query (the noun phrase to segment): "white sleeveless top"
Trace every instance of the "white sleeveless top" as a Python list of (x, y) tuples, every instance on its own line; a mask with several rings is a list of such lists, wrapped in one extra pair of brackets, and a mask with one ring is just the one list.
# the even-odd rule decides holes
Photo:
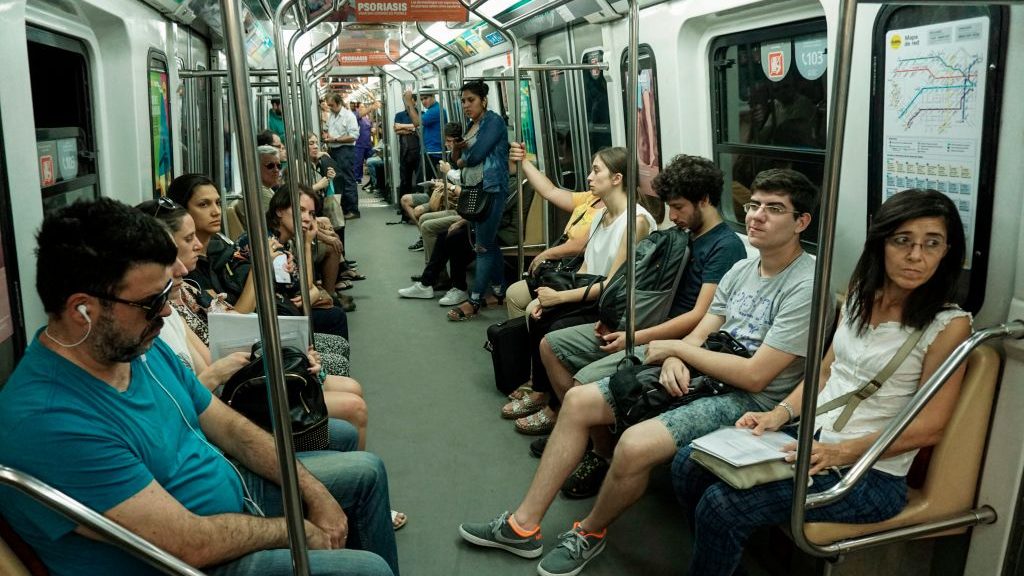
[(190, 352), (188, 348), (186, 330), (189, 330), (184, 321), (176, 310), (172, 305), (170, 315), (164, 319), (164, 324), (160, 332), (159, 336), (175, 353), (185, 366), (194, 371)]
[[(589, 232), (589, 240), (586, 246), (584, 257), (585, 273), (608, 276), (626, 231), (627, 215), (628, 211), (624, 211), (610, 224), (606, 226), (602, 225), (603, 218), (608, 208), (602, 208), (595, 213)], [(636, 210), (637, 216), (642, 216), (647, 223), (649, 232), (652, 232), (657, 229), (657, 224), (649, 212), (641, 206), (637, 205)]]

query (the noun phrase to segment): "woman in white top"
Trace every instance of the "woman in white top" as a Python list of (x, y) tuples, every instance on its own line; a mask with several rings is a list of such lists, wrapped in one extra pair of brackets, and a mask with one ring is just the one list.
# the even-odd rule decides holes
[[(627, 246), (626, 223), (628, 198), (625, 188), (625, 174), (627, 170), (627, 153), (625, 147), (604, 148), (594, 155), (588, 181), (591, 193), (603, 202), (604, 208), (595, 213), (586, 238), (581, 273), (610, 277), (627, 258)], [(599, 282), (589, 286), (559, 291), (545, 286), (537, 288), (537, 297), (528, 307), (531, 360), (533, 379), (530, 400), (534, 405), (541, 405), (551, 397), (551, 385), (539, 354), (539, 344), (544, 335), (553, 330), (597, 321), (596, 307), (583, 305), (587, 302), (595, 302), (604, 288)], [(536, 435), (548, 433), (554, 425), (555, 413), (550, 407), (515, 421), (517, 432)], [(656, 222), (647, 210), (638, 204), (636, 214), (636, 241), (641, 240), (657, 227)], [(532, 186), (537, 190), (553, 187), (552, 183), (537, 170), (524, 170)]]
[[(811, 459), (812, 493), (826, 490), (841, 480), (839, 469), (853, 465), (940, 365), (971, 332), (971, 315), (952, 304), (965, 252), (964, 230), (956, 208), (950, 199), (938, 191), (914, 189), (896, 194), (882, 205), (869, 228), (865, 246), (850, 283), (848, 299), (833, 342), (821, 365), (819, 406), (832, 399), (858, 389), (880, 372), (911, 334), (921, 330), (921, 337), (899, 367), (877, 392), (858, 405), (844, 426), (836, 423), (844, 408), (838, 407), (817, 417), (814, 425), (821, 426), (820, 440), (813, 444)], [(689, 459), (690, 446), (677, 453), (672, 470), (676, 493), (695, 526), (694, 554), (690, 564), (690, 574), (730, 576), (738, 565), (745, 541), (756, 527), (782, 523), (789, 519), (793, 493), (793, 479), (770, 483), (745, 490), (733, 489)], [(918, 449), (937, 443), (957, 401), (964, 370), (959, 368), (848, 496), (834, 504), (806, 511), (808, 522), (874, 523), (893, 517), (905, 507), (907, 490), (906, 475)], [(772, 411), (746, 413), (735, 426), (753, 429), (755, 434), (780, 428), (799, 416), (803, 387), (802, 383)], [(795, 461), (795, 441), (785, 448), (788, 461)]]

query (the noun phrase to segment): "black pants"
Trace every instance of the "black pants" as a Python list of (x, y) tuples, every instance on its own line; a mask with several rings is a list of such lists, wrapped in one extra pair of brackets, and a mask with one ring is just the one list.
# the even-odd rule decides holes
[(468, 291), (466, 272), (470, 263), (475, 259), (476, 255), (469, 241), (469, 235), (468, 226), (463, 226), (450, 235), (447, 229), (438, 234), (433, 252), (430, 259), (423, 270), (420, 282), (425, 285), (432, 286), (436, 284), (439, 276), (446, 265), (450, 265), (449, 274), (453, 287), (463, 291)]
[(340, 336), (348, 340), (349, 338), (349, 333), (347, 321), (347, 316), (344, 310), (336, 305), (330, 308), (314, 308), (311, 310), (314, 332), (332, 334)]
[(415, 179), (420, 165), (420, 152), (418, 148), (411, 149), (402, 150), (399, 158), (400, 166), (400, 182), (398, 198), (416, 192), (413, 188)]

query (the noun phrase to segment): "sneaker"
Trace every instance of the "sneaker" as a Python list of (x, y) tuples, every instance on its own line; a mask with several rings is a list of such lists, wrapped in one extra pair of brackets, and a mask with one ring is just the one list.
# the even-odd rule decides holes
[(524, 558), (537, 558), (543, 553), (543, 546), (539, 529), (533, 536), (523, 537), (517, 534), (508, 523), (510, 513), (506, 511), (488, 523), (464, 523), (460, 525), (459, 532), (463, 539), (471, 543), (479, 546), (502, 549)]
[(597, 494), (610, 466), (608, 461), (589, 449), (580, 463), (573, 472), (566, 480), (561, 490), (566, 497), (576, 499), (589, 498)]
[(586, 565), (604, 549), (605, 545), (604, 532), (600, 535), (583, 532), (579, 522), (575, 522), (572, 529), (559, 537), (560, 543), (549, 552), (537, 566), (537, 573), (542, 576), (574, 576), (580, 573)]
[(460, 304), (468, 299), (469, 296), (467, 292), (453, 287), (447, 291), (445, 295), (439, 300), (439, 305), (444, 306), (452, 306)]
[(434, 291), (432, 287), (424, 285), (419, 282), (417, 282), (408, 287), (398, 290), (398, 294), (403, 298), (433, 299), (434, 295)]
[(419, 252), (424, 250), (424, 244), (422, 238), (419, 238), (416, 242), (407, 247), (409, 251)]

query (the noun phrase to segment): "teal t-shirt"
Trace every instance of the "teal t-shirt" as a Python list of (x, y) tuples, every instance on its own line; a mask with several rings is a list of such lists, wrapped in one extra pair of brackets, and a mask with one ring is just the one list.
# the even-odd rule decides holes
[[(121, 393), (39, 343), (37, 334), (0, 395), (0, 462), (38, 478), (101, 514), (131, 497), (155, 480), (187, 509), (200, 516), (243, 512), (241, 481), (222, 455), (206, 443), (197, 418), (209, 405), (212, 396), (159, 338), (144, 356), (131, 361), (131, 380), (127, 390)], [(92, 540), (73, 532), (77, 525), (10, 488), (0, 487), (0, 512), (41, 557), (53, 575), (157, 574), (149, 566), (108, 544)]]

